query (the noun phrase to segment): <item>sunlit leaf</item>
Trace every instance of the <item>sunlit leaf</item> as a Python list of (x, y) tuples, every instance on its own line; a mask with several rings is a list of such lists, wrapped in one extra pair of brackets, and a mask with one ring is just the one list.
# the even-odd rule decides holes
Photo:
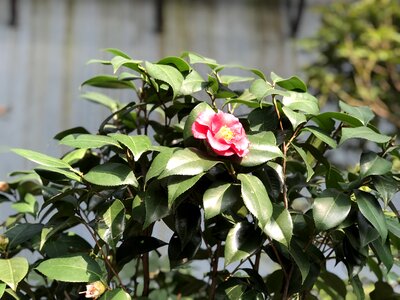
[[(22, 281), (27, 274), (29, 269), (29, 265), (27, 259), (23, 257), (14, 257), (9, 259), (0, 259), (0, 280), (7, 284), (12, 290), (16, 291), (18, 283)], [(4, 293), (4, 288), (3, 291)]]
[(83, 176), (84, 180), (96, 185), (103, 186), (112, 186), (131, 185), (136, 187), (138, 184), (137, 180), (132, 170), (127, 165), (119, 163), (113, 163), (109, 162), (101, 165), (98, 165), (91, 169), (88, 173)]

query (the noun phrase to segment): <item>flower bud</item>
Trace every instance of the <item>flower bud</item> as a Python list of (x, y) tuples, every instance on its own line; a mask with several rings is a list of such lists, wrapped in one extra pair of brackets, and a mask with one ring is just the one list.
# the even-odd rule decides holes
[(0, 191), (3, 192), (7, 192), (9, 189), (9, 184), (6, 182), (1, 181), (0, 184)]
[(90, 298), (97, 299), (106, 291), (107, 287), (100, 281), (97, 281), (86, 285), (86, 291), (80, 292), (80, 294), (81, 294), (85, 293), (85, 298)]

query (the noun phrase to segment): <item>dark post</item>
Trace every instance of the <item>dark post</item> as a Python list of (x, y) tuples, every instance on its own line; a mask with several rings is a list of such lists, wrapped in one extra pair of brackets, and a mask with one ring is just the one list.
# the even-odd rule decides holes
[(290, 34), (292, 38), (296, 37), (299, 27), (302, 15), (303, 15), (304, 7), (305, 9), (306, 0), (301, 0), (295, 1), (297, 4), (297, 6), (293, 8), (291, 7), (296, 5), (290, 0), (286, 0), (286, 3), (289, 16)]
[(162, 0), (155, 0), (155, 18), (156, 24), (155, 29), (156, 33), (162, 33), (164, 28), (164, 20), (163, 15), (164, 5), (164, 1)]
[(15, 27), (17, 26), (17, 0), (9, 0), (10, 11), (10, 15), (9, 24), (10, 26)]

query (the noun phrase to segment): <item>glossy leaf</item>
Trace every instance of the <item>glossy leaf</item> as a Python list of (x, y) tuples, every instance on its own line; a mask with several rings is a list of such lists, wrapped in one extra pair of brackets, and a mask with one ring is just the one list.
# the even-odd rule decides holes
[(108, 243), (112, 248), (115, 248), (117, 243), (122, 236), (125, 226), (125, 208), (123, 204), (120, 200), (116, 199), (109, 207), (102, 216), (102, 221), (104, 222), (105, 226), (104, 230), (101, 230), (99, 233), (102, 239)]
[(179, 94), (182, 84), (182, 83), (184, 79), (181, 73), (175, 68), (169, 65), (153, 64), (149, 62), (145, 62), (145, 68), (148, 74), (152, 77), (158, 80), (160, 80), (168, 84), (172, 88), (174, 96), (175, 97)]
[(249, 148), (249, 153), (244, 157), (240, 161), (240, 165), (247, 167), (255, 166), (260, 165), (271, 160), (279, 157), (283, 157), (282, 152), (276, 144), (276, 140), (274, 134), (271, 132), (260, 132), (260, 133), (247, 136), (250, 143)]
[(344, 299), (346, 298), (347, 290), (344, 281), (339, 277), (335, 274), (327, 271), (321, 273), (316, 284), (319, 289), (323, 290), (333, 299)]
[(301, 279), (302, 284), (304, 283), (306, 279), (310, 272), (311, 265), (309, 256), (304, 250), (301, 246), (300, 246), (294, 241), (293, 243), (292, 241), (290, 248), (289, 247), (289, 252), (291, 256), (294, 260), (296, 264), (300, 271), (302, 280)]
[(173, 175), (197, 175), (210, 169), (218, 163), (218, 161), (209, 159), (203, 156), (199, 153), (193, 149), (189, 148), (185, 148), (185, 149), (174, 152), (167, 164), (164, 172), (159, 176), (162, 178)]
[(368, 153), (364, 153), (361, 155), (360, 164), (360, 175), (363, 179), (364, 178), (371, 175), (384, 175), (389, 172), (390, 172), (392, 167), (392, 163), (389, 161), (379, 156), (375, 153), (374, 152), (370, 152)]
[(278, 123), (278, 119), (275, 110), (271, 105), (270, 107), (264, 108), (259, 108), (252, 110), (249, 114), (247, 119), (249, 123), (251, 131), (253, 132), (268, 131), (272, 131), (276, 130)]
[(121, 288), (115, 288), (117, 289), (110, 290), (105, 293), (101, 296), (100, 300), (130, 300), (132, 299), (130, 295)]
[(379, 233), (381, 237), (382, 241), (385, 241), (388, 235), (388, 231), (384, 215), (380, 206), (375, 198), (371, 194), (361, 191), (357, 191), (355, 194), (356, 201), (359, 208), (361, 212), (364, 216), (373, 226)]
[(293, 111), (293, 110), (286, 106), (283, 106), (282, 109), (284, 113), (289, 120), (292, 125), (294, 131), (300, 124), (306, 123), (307, 121), (306, 117), (304, 114)]
[(101, 165), (98, 165), (93, 168), (86, 174), (83, 177), (85, 180), (93, 184), (101, 186), (112, 186), (131, 185), (136, 187), (138, 184), (137, 180), (133, 172), (127, 165), (119, 163), (111, 163), (109, 162)]
[(263, 229), (264, 232), (271, 238), (281, 243), (287, 247), (289, 247), (290, 243), (293, 233), (293, 224), (291, 216), (288, 210), (283, 207), (279, 205), (273, 204), (273, 211), (271, 219), (267, 222)]
[(204, 174), (205, 173), (200, 173), (200, 174), (190, 177), (189, 178), (185, 176), (173, 176), (169, 178), (168, 183), (168, 206), (171, 207), (176, 199), (184, 193), (193, 187), (200, 179)]
[(400, 189), (399, 182), (390, 176), (388, 175), (386, 176), (374, 176), (373, 179), (374, 186), (378, 193), (380, 198), (384, 201), (385, 206), (391, 201), (394, 196), (399, 190)]
[(11, 204), (11, 207), (17, 211), (17, 212), (30, 214), (33, 216), (35, 216), (37, 212), (38, 206), (36, 199), (32, 194), (28, 193), (24, 195), (24, 197), (23, 201), (16, 202)]
[(4, 293), (6, 288), (6, 284), (2, 283), (0, 283), (0, 297), (2, 297)]
[(246, 222), (239, 222), (230, 230), (227, 236), (225, 243), (225, 250), (224, 254), (225, 260), (225, 266), (226, 266), (236, 261), (245, 259), (251, 255), (258, 250), (262, 243), (261, 234), (256, 232), (254, 229), (254, 226)]
[(85, 93), (80, 95), (81, 98), (100, 104), (108, 108), (113, 112), (117, 111), (120, 107), (121, 106), (120, 102), (117, 101), (101, 93), (93, 92), (87, 92)]
[(282, 99), (282, 103), (286, 106), (295, 111), (300, 111), (306, 114), (315, 115), (317, 115), (319, 112), (318, 100), (313, 96), (310, 94), (306, 93), (302, 93), (291, 91), (290, 91), (288, 96), (284, 96)]
[(197, 239), (197, 236), (200, 236), (201, 217), (201, 213), (198, 205), (190, 203), (184, 202), (178, 206), (175, 212), (175, 226), (176, 234), (178, 235), (180, 243), (182, 249), (192, 241)]
[(114, 56), (111, 60), (111, 65), (112, 63), (114, 73), (115, 73), (123, 66), (136, 71), (140, 73), (139, 64), (143, 62), (142, 61), (129, 59), (125, 57), (121, 56), (117, 55), (119, 56)]
[(174, 268), (187, 262), (193, 258), (199, 249), (201, 244), (202, 239), (200, 234), (195, 234), (190, 241), (187, 242), (185, 246), (183, 246), (182, 242), (177, 234), (174, 234), (169, 241), (168, 254), (169, 259), (171, 268)]
[(43, 226), (42, 224), (38, 224), (22, 223), (23, 224), (18, 224), (13, 227), (9, 229), (5, 232), (5, 236), (8, 237), (9, 241), (8, 247), (9, 249), (13, 249), (23, 243), (27, 241), (40, 234), (41, 230), (42, 230)]
[(7, 284), (13, 291), (16, 291), (18, 283), (24, 279), (27, 274), (29, 269), (29, 265), (27, 259), (23, 257), (14, 257), (9, 259), (0, 259), (0, 280)]
[(391, 138), (391, 137), (378, 133), (368, 127), (360, 126), (361, 127), (349, 128), (342, 128), (342, 135), (340, 140), (339, 145), (343, 144), (346, 141), (350, 139), (356, 138), (363, 139), (378, 143), (384, 143), (388, 142)]
[(297, 146), (293, 144), (292, 145), (292, 146), (297, 152), (300, 156), (305, 164), (307, 172), (307, 176), (306, 180), (307, 182), (311, 179), (314, 174), (314, 170), (308, 161), (307, 154), (302, 148)]
[(183, 95), (189, 95), (198, 92), (202, 90), (207, 86), (207, 82), (203, 78), (197, 71), (193, 70), (186, 76), (186, 77), (183, 81), (181, 86), (180, 93)]
[(119, 80), (117, 76), (107, 75), (99, 75), (89, 79), (82, 83), (82, 86), (87, 85), (103, 88), (122, 89), (134, 89), (135, 91), (135, 87), (133, 83), (129, 81), (125, 81)]
[(315, 198), (312, 211), (313, 211), (313, 216), (316, 228), (321, 231), (329, 230), (337, 226), (343, 222), (346, 218), (350, 211), (351, 205), (350, 200), (348, 196), (342, 193), (332, 189), (324, 191), (319, 197)]
[(144, 198), (145, 208), (146, 213), (145, 222), (143, 226), (145, 228), (154, 222), (168, 215), (169, 214), (168, 201), (168, 196), (164, 190), (161, 187), (158, 181), (155, 181), (150, 183), (146, 190), (144, 194)]
[(57, 168), (63, 168), (70, 169), (71, 167), (69, 164), (61, 160), (35, 151), (22, 149), (12, 149), (12, 151), (21, 156), (40, 165)]
[(135, 161), (138, 161), (142, 154), (149, 150), (151, 146), (151, 142), (149, 137), (147, 136), (142, 135), (132, 136), (121, 134), (110, 134), (111, 137), (119, 142), (129, 149), (133, 156)]
[(161, 151), (153, 160), (146, 174), (146, 177), (145, 181), (146, 183), (151, 179), (158, 176), (164, 171), (166, 166), (174, 151), (173, 149), (169, 148), (168, 149)]
[(263, 184), (260, 179), (253, 175), (240, 173), (237, 178), (241, 181), (241, 192), (243, 200), (247, 208), (257, 219), (259, 223), (260, 228), (263, 230), (270, 220), (273, 212), (272, 204), (270, 200), (267, 192)]
[(158, 61), (157, 64), (168, 65), (173, 65), (181, 72), (187, 72), (191, 70), (191, 67), (186, 61), (179, 57), (175, 56), (168, 56)]
[(52, 174), (51, 179), (54, 179), (54, 173), (64, 176), (69, 179), (78, 182), (82, 182), (81, 176), (77, 174), (79, 172), (77, 171), (73, 171), (65, 169), (56, 168), (52, 167), (42, 166), (41, 167), (35, 168), (35, 172), (42, 176), (44, 176), (43, 174), (44, 172)]
[(371, 247), (376, 255), (386, 268), (388, 272), (392, 269), (394, 262), (394, 260), (393, 255), (391, 251), (390, 246), (383, 242), (379, 239), (375, 239), (371, 244)]
[(119, 148), (121, 148), (119, 144), (113, 139), (107, 136), (102, 135), (82, 134), (73, 134), (65, 137), (60, 141), (60, 144), (69, 146), (75, 148), (98, 148), (110, 145), (115, 146)]
[(45, 260), (38, 265), (35, 269), (50, 279), (61, 281), (70, 282), (93, 282), (102, 279), (102, 275), (100, 266), (98, 264), (94, 259), (87, 255), (76, 255), (76, 256), (53, 258)]
[(222, 213), (229, 208), (234, 204), (240, 199), (240, 194), (236, 188), (236, 187), (229, 183), (220, 182), (216, 182), (207, 190), (205, 192), (203, 196), (203, 204), (205, 216), (205, 219), (209, 219), (218, 215)]
[(269, 93), (273, 88), (272, 86), (268, 84), (265, 80), (261, 79), (255, 79), (257, 80), (253, 81), (250, 87), (250, 93), (251, 93), (259, 100), (261, 100), (269, 94)]
[(365, 106), (353, 106), (349, 105), (342, 101), (339, 101), (339, 106), (341, 110), (345, 112), (359, 120), (364, 126), (368, 126), (367, 125), (375, 116), (371, 109), (369, 107)]
[(286, 79), (282, 78), (274, 73), (272, 71), (271, 73), (271, 78), (275, 84), (276, 83), (279, 86), (290, 91), (292, 91), (307, 92), (307, 88), (304, 82), (296, 76), (292, 76), (292, 77)]
[(312, 133), (314, 135), (320, 140), (322, 141), (328, 145), (332, 148), (336, 148), (337, 146), (337, 145), (336, 141), (332, 138), (325, 132), (317, 127), (313, 126), (303, 127), (302, 131), (308, 131)]

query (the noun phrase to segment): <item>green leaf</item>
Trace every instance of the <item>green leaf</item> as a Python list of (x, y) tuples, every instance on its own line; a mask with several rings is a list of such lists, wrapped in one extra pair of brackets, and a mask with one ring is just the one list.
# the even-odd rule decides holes
[(168, 183), (168, 206), (171, 207), (176, 199), (195, 185), (204, 174), (205, 173), (200, 173), (200, 174), (190, 177), (189, 178), (185, 176), (174, 176), (169, 178)]
[(165, 191), (161, 187), (159, 181), (154, 181), (150, 183), (143, 196), (145, 205), (145, 209), (146, 213), (145, 220), (143, 227), (144, 228), (148, 227), (149, 225), (158, 220), (163, 218), (169, 214), (168, 201), (168, 196)]
[(385, 207), (391, 201), (394, 196), (399, 190), (399, 183), (392, 177), (388, 175), (386, 176), (374, 176), (373, 179), (374, 186), (378, 193), (380, 198), (384, 201)]
[(275, 72), (271, 72), (271, 78), (275, 84), (287, 90), (292, 91), (307, 92), (307, 88), (304, 82), (296, 76), (292, 76), (292, 77), (286, 79), (282, 78), (274, 73)]
[(319, 197), (315, 198), (313, 206), (313, 216), (316, 228), (320, 231), (325, 231), (335, 227), (341, 224), (346, 218), (350, 211), (351, 207), (351, 202), (349, 197), (343, 193), (337, 191), (332, 189), (328, 189), (323, 192)]
[(312, 119), (310, 119), (319, 123), (324, 122), (331, 121), (332, 119), (340, 121), (352, 127), (358, 127), (363, 125), (362, 122), (355, 118), (347, 114), (338, 112), (324, 112), (320, 114), (315, 116)]
[(54, 258), (45, 260), (38, 265), (35, 269), (50, 279), (67, 282), (92, 282), (97, 281), (102, 279), (102, 275), (101, 269), (97, 262), (94, 259), (87, 255), (77, 255), (75, 256), (66, 257), (58, 258)]
[(276, 112), (273, 106), (268, 106), (270, 107), (259, 108), (252, 110), (249, 114), (247, 119), (249, 123), (250, 127), (251, 132), (270, 131), (274, 131), (277, 129), (278, 123), (278, 119), (276, 113)]
[(355, 196), (357, 204), (361, 212), (364, 216), (373, 226), (379, 233), (383, 242), (386, 240), (388, 234), (388, 230), (383, 212), (378, 202), (371, 194), (364, 192), (360, 191), (356, 191)]
[(103, 88), (124, 89), (124, 88), (131, 89), (135, 90), (136, 89), (133, 83), (129, 81), (125, 81), (121, 80), (118, 79), (118, 76), (104, 75), (98, 75), (87, 80), (81, 84), (82, 86), (87, 85)]
[(107, 243), (114, 249), (115, 249), (117, 243), (120, 239), (124, 231), (125, 225), (125, 208), (122, 202), (118, 199), (113, 201), (113, 202), (110, 206), (102, 216), (102, 221), (105, 225), (105, 229), (99, 232), (102, 239)]
[(137, 188), (138, 183), (136, 178), (132, 170), (127, 165), (119, 163), (111, 163), (109, 162), (101, 165), (98, 165), (93, 168), (86, 174), (83, 177), (85, 180), (93, 184), (101, 186), (112, 186), (131, 185)]
[(119, 144), (113, 139), (107, 136), (102, 135), (82, 134), (70, 134), (72, 135), (68, 135), (61, 140), (60, 144), (69, 146), (75, 148), (98, 148), (111, 145), (116, 147), (121, 148)]
[(110, 111), (114, 112), (118, 110), (120, 108), (121, 104), (120, 102), (113, 99), (101, 93), (93, 92), (88, 92), (81, 95), (82, 98), (98, 104), (100, 104), (110, 109)]
[(67, 163), (59, 159), (45, 155), (35, 151), (22, 149), (12, 149), (12, 151), (21, 156), (29, 160), (41, 165), (49, 167), (71, 169), (72, 167)]
[(375, 239), (377, 240), (372, 241), (371, 246), (372, 249), (381, 262), (384, 264), (388, 272), (392, 269), (394, 262), (394, 258), (389, 245), (383, 242), (379, 239)]
[(128, 293), (126, 292), (121, 288), (118, 288), (105, 292), (100, 299), (101, 300), (130, 300), (132, 299)]
[(254, 78), (252, 77), (248, 77), (229, 75), (221, 75), (220, 78), (220, 82), (225, 85), (229, 85), (233, 83), (237, 83), (246, 82), (254, 80)]
[(307, 154), (301, 147), (295, 146), (297, 145), (292, 144), (292, 145), (297, 152), (299, 154), (306, 166), (307, 172), (307, 176), (306, 180), (307, 182), (311, 179), (314, 174), (314, 170), (308, 161)]
[(276, 144), (276, 140), (274, 134), (271, 132), (260, 132), (260, 133), (249, 135), (247, 136), (250, 143), (249, 148), (249, 153), (244, 157), (240, 161), (240, 165), (243, 166), (248, 167), (260, 165), (275, 158), (279, 157), (283, 157), (282, 152)]
[(257, 79), (253, 81), (249, 89), (250, 93), (254, 95), (258, 100), (261, 100), (272, 93), (270, 93), (273, 89), (274, 91), (273, 87), (264, 80), (262, 79)]
[(142, 61), (129, 59), (125, 57), (121, 56), (116, 56), (111, 59), (111, 65), (112, 63), (114, 73), (116, 73), (117, 72), (119, 68), (123, 66), (136, 71), (139, 72), (140, 72), (139, 64), (143, 62)]
[(196, 64), (201, 63), (199, 64), (204, 64), (208, 65), (212, 69), (219, 65), (217, 63), (214, 59), (208, 58), (193, 52), (186, 51), (182, 53), (181, 57), (187, 57), (189, 60), (190, 64)]
[(267, 192), (264, 185), (258, 177), (248, 174), (239, 174), (237, 178), (241, 181), (241, 191), (242, 197), (246, 206), (249, 210), (257, 219), (259, 223), (260, 228), (264, 229), (269, 222), (273, 212), (273, 208)]
[(386, 223), (389, 231), (394, 235), (399, 238), (400, 238), (400, 224), (398, 220), (394, 218), (392, 218), (386, 217)]
[(353, 290), (353, 292), (356, 296), (357, 300), (363, 300), (365, 299), (365, 295), (364, 291), (363, 284), (359, 278), (359, 276), (357, 275), (353, 277), (350, 277), (350, 282), (352, 286)]
[(206, 220), (218, 215), (224, 212), (234, 204), (240, 199), (240, 194), (237, 190), (235, 186), (230, 183), (219, 182), (215, 182), (215, 183), (211, 185), (209, 189), (204, 192), (203, 197), (203, 204), (205, 215)]
[[(0, 280), (7, 284), (13, 291), (16, 291), (18, 283), (22, 281), (27, 274), (29, 269), (29, 265), (27, 259), (23, 257), (14, 257), (10, 259), (0, 259)], [(3, 291), (4, 293), (4, 288)]]
[(25, 242), (40, 234), (41, 230), (42, 230), (43, 226), (42, 224), (21, 223), (16, 225), (9, 229), (5, 232), (6, 238), (7, 236), (9, 240), (8, 249), (13, 249)]
[(185, 149), (174, 152), (167, 164), (164, 172), (159, 176), (162, 178), (173, 175), (197, 175), (207, 171), (220, 162), (218, 161), (209, 159), (204, 157), (193, 149), (189, 148), (185, 148)]
[(186, 76), (186, 77), (182, 83), (181, 87), (180, 92), (183, 95), (190, 95), (199, 91), (200, 91), (206, 87), (207, 83), (197, 71), (193, 70)]
[(6, 288), (6, 284), (2, 283), (0, 283), (0, 300), (1, 298), (2, 297), (4, 293)]
[(298, 113), (293, 111), (293, 110), (286, 106), (283, 106), (282, 109), (284, 113), (291, 123), (294, 131), (299, 125), (307, 122), (306, 116), (302, 113)]
[(168, 84), (172, 88), (174, 97), (175, 98), (179, 93), (184, 79), (181, 73), (175, 68), (171, 66), (167, 65), (154, 64), (147, 62), (145, 64), (145, 68), (148, 74), (152, 77), (158, 80), (160, 80)]
[(261, 234), (255, 231), (253, 226), (246, 222), (239, 222), (230, 230), (227, 236), (225, 243), (225, 250), (224, 254), (225, 260), (225, 266), (226, 266), (236, 261), (245, 259), (251, 255), (261, 247), (262, 243)]
[(26, 193), (24, 197), (23, 201), (19, 201), (11, 204), (11, 207), (20, 213), (25, 213), (30, 214), (33, 216), (35, 216), (37, 212), (38, 206), (35, 196), (30, 193)]
[(361, 178), (364, 178), (371, 175), (384, 175), (389, 172), (390, 172), (392, 167), (392, 163), (389, 161), (379, 156), (375, 153), (374, 152), (370, 152), (368, 153), (364, 153), (361, 155), (360, 164), (360, 174)]
[(174, 65), (181, 73), (185, 72), (189, 72), (192, 68), (191, 67), (186, 61), (179, 57), (173, 56), (168, 56), (170, 57), (166, 57), (157, 62), (157, 64), (166, 65)]
[[(42, 250), (46, 243), (51, 237), (60, 232), (64, 230), (72, 227), (80, 223), (80, 221), (77, 217), (73, 216), (66, 218), (62, 218), (62, 221), (47, 223), (42, 229), (40, 236), (40, 243), (39, 250)], [(67, 248), (71, 248), (71, 245), (68, 245)]]
[(362, 126), (358, 127), (352, 128), (342, 128), (342, 135), (340, 140), (339, 145), (343, 144), (346, 141), (350, 139), (355, 138), (363, 139), (378, 143), (384, 143), (388, 142), (391, 138), (391, 137), (381, 134), (378, 133), (368, 127)]
[(353, 117), (359, 120), (362, 124), (362, 125), (367, 126), (367, 125), (375, 116), (371, 109), (369, 107), (365, 106), (361, 106), (355, 107), (356, 106), (351, 106), (342, 101), (339, 101), (339, 106), (341, 110), (347, 113)]
[[(52, 173), (56, 173), (64, 176), (69, 179), (73, 180), (77, 182), (82, 182), (82, 180), (80, 176), (78, 175), (76, 171), (73, 171), (75, 172), (69, 170), (56, 168), (50, 167), (46, 167), (42, 166), (34, 169), (36, 173), (41, 174), (43, 174), (43, 172)], [(55, 175), (53, 174), (52, 174), (53, 176)]]
[(129, 135), (114, 133), (116, 134), (110, 134), (111, 137), (119, 142), (128, 148), (134, 157), (134, 161), (138, 161), (142, 154), (149, 150), (151, 146), (151, 142), (149, 137), (147, 136), (142, 135), (134, 136), (129, 136)]
[(166, 166), (174, 151), (172, 148), (167, 148), (159, 153), (153, 160), (146, 174), (145, 183), (147, 184), (148, 181), (153, 178), (158, 176), (164, 171)]
[(287, 247), (289, 247), (290, 243), (293, 233), (293, 224), (291, 216), (288, 210), (281, 206), (273, 204), (273, 211), (271, 219), (267, 223), (264, 227), (263, 230), (269, 237), (281, 243)]
[(290, 246), (289, 251), (290, 254), (294, 260), (300, 271), (302, 279), (302, 284), (303, 284), (310, 272), (310, 267), (311, 267), (309, 255), (304, 251), (302, 247), (301, 247), (294, 241), (293, 241)]
[(321, 129), (317, 127), (313, 126), (303, 127), (302, 131), (308, 131), (310, 132), (318, 138), (318, 139), (322, 141), (328, 145), (332, 148), (336, 148), (337, 146), (337, 144), (335, 140), (328, 135), (330, 134), (328, 134)]
[(316, 284), (318, 288), (324, 290), (331, 298), (332, 299), (345, 299), (347, 292), (346, 286), (342, 279), (335, 274), (330, 272), (325, 271), (321, 273)]
[(283, 97), (282, 99), (282, 103), (289, 108), (295, 111), (300, 111), (305, 113), (306, 114), (315, 115), (319, 114), (319, 110), (318, 101), (315, 97), (310, 94), (306, 92), (302, 93), (291, 91), (290, 90), (289, 95)]
[(118, 49), (114, 48), (107, 48), (103, 49), (103, 51), (108, 52), (112, 54), (117, 56), (121, 56), (127, 59), (131, 59), (129, 58), (131, 57), (122, 51)]

